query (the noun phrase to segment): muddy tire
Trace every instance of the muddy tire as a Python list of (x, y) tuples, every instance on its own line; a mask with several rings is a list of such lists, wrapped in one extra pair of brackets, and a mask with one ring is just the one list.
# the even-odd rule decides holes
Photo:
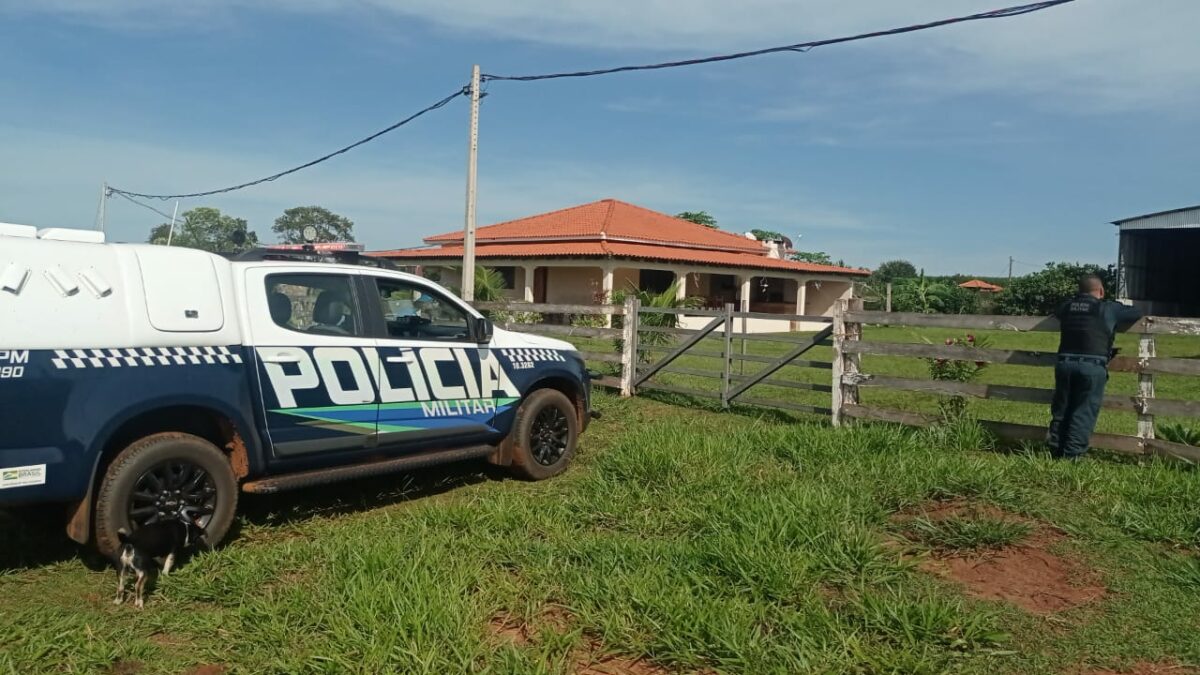
[(532, 393), (523, 401), (518, 409), (513, 430), (513, 449), (511, 471), (515, 476), (529, 480), (543, 480), (561, 473), (567, 466), (574, 455), (579, 434), (579, 420), (576, 408), (570, 399), (560, 391), (549, 389), (540, 389)]
[(174, 517), (183, 510), (193, 513), (204, 529), (208, 545), (214, 546), (226, 536), (235, 514), (238, 494), (236, 479), (226, 456), (213, 444), (199, 437), (183, 433), (169, 432), (156, 434), (138, 440), (119, 453), (109, 465), (98, 487), (95, 515), (95, 539), (97, 551), (109, 558), (115, 556), (119, 548), (117, 532), (121, 527), (131, 531), (160, 519)]

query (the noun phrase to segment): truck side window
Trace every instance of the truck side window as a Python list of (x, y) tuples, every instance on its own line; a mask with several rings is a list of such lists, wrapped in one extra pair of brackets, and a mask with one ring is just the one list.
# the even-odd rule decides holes
[(266, 292), (270, 314), (275, 324), (289, 330), (311, 334), (339, 336), (363, 336), (362, 322), (354, 300), (353, 288), (350, 277), (344, 275), (326, 274), (273, 274), (266, 277)]
[(470, 332), (467, 314), (456, 304), (425, 287), (398, 280), (375, 277), (376, 284), (389, 337), (429, 340), (461, 341), (468, 339)]

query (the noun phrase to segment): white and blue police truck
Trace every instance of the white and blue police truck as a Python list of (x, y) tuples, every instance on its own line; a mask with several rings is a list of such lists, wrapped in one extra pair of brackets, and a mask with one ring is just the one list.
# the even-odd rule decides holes
[(106, 243), (101, 232), (0, 224), (0, 505), (65, 505), (68, 536), (109, 556), (118, 548), (117, 531), (187, 514), (197, 516), (213, 545), (227, 535), (240, 493), (268, 493), (470, 459), (485, 459), (529, 480), (559, 474), (574, 455), (578, 438), (591, 417), (589, 375), (579, 354), (570, 343), (493, 328), (489, 320), (442, 287), (366, 256), (317, 245), (293, 250), (261, 249), (226, 257), (188, 248)]

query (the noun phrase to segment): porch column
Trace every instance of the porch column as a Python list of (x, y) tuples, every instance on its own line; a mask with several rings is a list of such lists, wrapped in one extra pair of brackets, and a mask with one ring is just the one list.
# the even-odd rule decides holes
[(806, 294), (807, 280), (801, 278), (798, 282), (796, 301), (796, 308), (795, 313), (799, 315), (806, 315)]
[(752, 276), (739, 276), (740, 288), (740, 307), (739, 311), (744, 312), (750, 311), (750, 300)]
[[(603, 301), (606, 305), (613, 303), (614, 280), (614, 269), (612, 265), (607, 265), (602, 268), (602, 292), (604, 296)], [(612, 328), (612, 314), (605, 314), (605, 327)]]
[(523, 267), (523, 293), (524, 301), (530, 303), (534, 302), (534, 281), (536, 266), (527, 265)]
[(681, 301), (687, 298), (687, 283), (688, 271), (681, 271), (676, 273), (676, 299)]

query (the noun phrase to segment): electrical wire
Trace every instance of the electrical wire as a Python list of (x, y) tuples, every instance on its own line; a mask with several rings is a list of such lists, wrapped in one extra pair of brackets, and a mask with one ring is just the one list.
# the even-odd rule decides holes
[[(625, 66), (596, 70), (513, 76), (486, 74), (481, 75), (481, 94), (486, 95), (485, 83), (492, 81), (536, 81), (566, 78), (580, 78), (624, 72), (664, 69), (727, 61), (783, 52), (805, 52), (818, 47), (915, 32), (960, 23), (1017, 16), (1031, 13), (1070, 3), (1076, 0), (1045, 0), (1038, 2), (920, 24), (847, 36), (722, 55), (653, 64)], [(166, 200), (201, 197), (231, 192), (273, 181), (324, 162), (374, 140), (450, 103), (454, 98), (472, 93), (468, 85), (442, 99), (395, 123), (358, 141), (308, 162), (266, 177), (223, 188), (198, 192), (175, 194), (154, 194), (134, 192), (109, 186), (107, 195), (117, 194), (123, 197)]]
[(519, 76), (487, 74), (481, 76), (482, 81), (519, 81), (524, 82), (554, 79), (587, 77), (625, 72), (663, 69), (727, 61), (783, 52), (805, 52), (818, 47), (914, 32), (965, 22), (1012, 17), (1035, 12), (1076, 1), (1072, 0), (1047, 0), (1043, 1), (926, 23), (879, 31), (729, 54), (652, 64), (615, 67), (605, 69)]
[(462, 88), (413, 114), (387, 127), (353, 143), (311, 161), (266, 177), (228, 187), (206, 191), (180, 194), (150, 194), (128, 191), (113, 187), (109, 187), (109, 193), (129, 197), (166, 200), (200, 197), (226, 193), (269, 182), (324, 162), (374, 140), (409, 123), (426, 114), (445, 106), (456, 98), (470, 93), (470, 86)]
[(116, 194), (126, 200), (134, 204), (151, 211), (167, 219), (168, 221), (173, 219), (173, 216), (163, 212), (146, 203), (137, 200), (122, 191), (117, 190), (113, 188), (109, 188), (107, 191), (108, 195)]

